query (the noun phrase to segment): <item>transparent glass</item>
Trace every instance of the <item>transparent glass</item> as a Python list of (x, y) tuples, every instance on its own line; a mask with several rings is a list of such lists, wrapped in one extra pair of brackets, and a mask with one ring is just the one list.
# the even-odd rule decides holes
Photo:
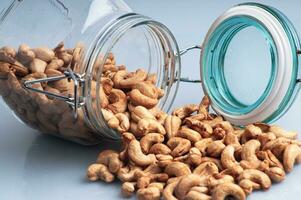
[[(47, 0), (43, 1), (29, 0), (12, 0), (1, 13), (0, 24), (0, 47), (5, 47), (0, 49), (0, 65), (4, 65), (0, 71), (0, 93), (3, 99), (19, 119), (28, 125), (43, 132), (83, 144), (96, 144), (104, 137), (114, 139), (119, 139), (119, 133), (108, 127), (101, 111), (101, 99), (99, 93), (101, 85), (101, 76), (103, 69), (112, 52), (115, 60), (109, 60), (114, 64), (125, 64), (130, 72), (142, 67), (147, 73), (155, 73), (159, 76), (156, 85), (165, 91), (165, 96), (160, 100), (159, 107), (166, 111), (170, 108), (177, 90), (180, 71), (179, 57), (177, 57), (179, 51), (173, 36), (165, 26), (147, 17), (133, 13), (129, 7), (121, 0)], [(79, 88), (75, 89), (73, 80), (64, 79), (50, 83), (53, 88), (43, 83), (33, 84), (32, 87), (44, 91), (66, 96), (70, 99), (74, 98), (75, 90), (81, 103), (80, 108), (76, 109), (77, 117), (74, 117), (74, 107), (71, 103), (40, 93), (29, 91), (23, 87), (24, 81), (63, 75), (68, 68), (81, 77)], [(53, 74), (45, 74), (53, 59), (58, 59), (63, 61)], [(38, 59), (43, 61), (41, 65), (45, 65), (44, 71), (36, 71), (33, 59)], [(66, 90), (57, 89), (55, 85), (66, 86)], [(31, 58), (30, 50), (34, 52), (35, 58)], [(6, 66), (10, 67), (8, 72), (3, 71)], [(44, 52), (48, 53), (45, 58)], [(12, 50), (10, 55), (8, 49)]]

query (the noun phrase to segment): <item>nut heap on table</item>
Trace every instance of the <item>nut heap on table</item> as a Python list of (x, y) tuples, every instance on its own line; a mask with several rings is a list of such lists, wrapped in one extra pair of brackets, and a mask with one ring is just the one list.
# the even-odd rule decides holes
[[(135, 192), (139, 200), (157, 200), (161, 198), (168, 200), (224, 200), (230, 198), (242, 200), (255, 190), (268, 190), (272, 184), (283, 181), (287, 173), (291, 172), (295, 164), (301, 161), (300, 141), (296, 140), (297, 132), (288, 132), (277, 126), (260, 123), (251, 124), (243, 128), (234, 127), (220, 116), (209, 113), (210, 100), (205, 96), (199, 105), (190, 104), (174, 110), (170, 116), (157, 108), (155, 112), (144, 105), (131, 105), (127, 117), (126, 128), (130, 123), (130, 128), (118, 129), (122, 135), (123, 148), (121, 152), (110, 150), (105, 150), (100, 153), (96, 162), (88, 167), (87, 174), (88, 179), (92, 181), (102, 180), (106, 182), (112, 182), (116, 177), (122, 182), (121, 191), (124, 197), (131, 197)], [(132, 103), (129, 97), (128, 102)], [(109, 112), (104, 109), (104, 113)], [(130, 92), (134, 90), (134, 86)]]

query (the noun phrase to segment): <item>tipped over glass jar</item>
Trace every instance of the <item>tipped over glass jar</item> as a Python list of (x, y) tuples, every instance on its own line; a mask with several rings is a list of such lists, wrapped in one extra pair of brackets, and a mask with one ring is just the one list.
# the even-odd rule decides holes
[[(38, 1), (28, 0), (13, 0), (1, 14), (0, 32), (0, 95), (19, 119), (28, 125), (43, 132), (87, 145), (96, 144), (103, 138), (118, 139), (120, 131), (128, 131), (136, 128), (137, 124), (125, 121), (126, 117), (138, 106), (144, 107), (160, 120), (172, 105), (181, 79), (181, 55), (187, 51), (180, 51), (174, 37), (167, 27), (159, 22), (134, 12), (121, 0), (89, 0), (85, 1), (57, 0)], [(297, 53), (300, 48), (299, 40), (293, 27), (286, 17), (276, 9), (258, 4), (249, 3), (238, 5), (229, 9), (215, 21), (209, 30), (203, 43), (200, 61), (202, 87), (212, 102), (213, 109), (235, 125), (243, 125), (255, 122), (271, 122), (279, 118), (290, 106), (299, 88), (299, 62)], [(228, 45), (237, 33), (249, 26), (253, 26), (261, 32), (266, 39), (272, 59), (271, 76), (265, 90), (255, 103), (248, 105), (241, 103), (230, 91), (225, 77), (223, 65)]]

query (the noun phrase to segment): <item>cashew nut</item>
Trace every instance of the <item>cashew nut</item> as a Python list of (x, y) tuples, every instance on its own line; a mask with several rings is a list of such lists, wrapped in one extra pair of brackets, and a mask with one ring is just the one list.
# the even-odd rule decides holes
[(242, 146), (241, 157), (243, 159), (241, 162), (242, 165), (247, 168), (252, 168), (256, 169), (260, 164), (260, 160), (257, 158), (256, 153), (259, 149), (261, 144), (259, 144), (261, 143), (257, 140), (252, 139), (247, 142)]
[(201, 176), (211, 176), (218, 173), (219, 171), (218, 167), (212, 162), (204, 162), (199, 165), (199, 166), (194, 169), (193, 173), (196, 174), (200, 175)]
[(188, 140), (183, 138), (177, 137), (172, 137), (172, 138), (168, 140), (167, 144), (171, 149), (172, 150), (171, 155), (175, 157), (180, 156), (188, 152), (191, 146), (191, 142)]
[(185, 106), (174, 110), (172, 114), (179, 117), (181, 119), (182, 119), (189, 116), (193, 113), (197, 111), (199, 108), (199, 106), (194, 104), (190, 104)]
[(175, 136), (184, 138), (189, 140), (193, 144), (194, 144), (202, 139), (202, 136), (196, 131), (185, 126), (182, 126), (180, 130), (179, 129)]
[(179, 117), (171, 115), (167, 116), (165, 120), (164, 125), (167, 135), (168, 138), (171, 138), (175, 136), (181, 125), (181, 119)]
[(161, 154), (166, 155), (171, 153), (171, 152), (170, 148), (166, 145), (162, 143), (157, 143), (153, 145), (152, 145), (150, 149), (149, 148), (149, 153), (157, 155), (157, 154)]
[(140, 200), (160, 200), (161, 194), (160, 190), (158, 188), (154, 187), (150, 187), (146, 188), (140, 189), (137, 191), (137, 199)]
[(273, 133), (274, 133), (277, 138), (280, 137), (282, 137), (290, 139), (296, 139), (297, 137), (297, 132), (293, 131), (286, 131), (280, 127), (275, 125), (271, 125), (269, 131)]
[(132, 112), (131, 110), (131, 119), (136, 122), (137, 122), (142, 119), (145, 118), (155, 119), (155, 117), (149, 110), (142, 106), (136, 106), (133, 110)]
[(104, 151), (103, 151), (99, 154), (96, 162), (100, 164), (105, 164), (103, 165), (107, 166), (110, 171), (110, 172), (115, 173), (120, 169), (122, 165), (122, 161), (120, 161), (119, 156), (119, 155), (116, 151), (110, 150), (106, 150)]
[(142, 69), (138, 69), (135, 73), (131, 74), (133, 75), (127, 78), (128, 74), (125, 70), (121, 70), (116, 73), (113, 79), (114, 85), (118, 88), (125, 88), (129, 89), (133, 87), (136, 84), (140, 82), (143, 82), (147, 77), (147, 73)]
[(295, 144), (290, 144), (285, 148), (283, 156), (283, 165), (286, 172), (291, 172), (294, 166), (295, 162), (300, 160), (301, 159), (296, 159), (301, 156), (301, 150), (299, 146)]
[(253, 182), (258, 183), (261, 187), (261, 188), (265, 190), (269, 189), (271, 185), (271, 181), (268, 175), (263, 172), (259, 170), (253, 169), (246, 169), (239, 175), (238, 180), (239, 181), (243, 180), (244, 179), (248, 179), (252, 181)]
[(217, 200), (225, 200), (230, 197), (237, 200), (245, 200), (246, 198), (245, 194), (241, 187), (233, 183), (222, 183), (224, 184), (220, 184), (215, 187), (212, 192), (212, 199)]
[(110, 94), (109, 96), (109, 100), (110, 104), (106, 107), (114, 113), (121, 113), (126, 111), (127, 107), (127, 98), (125, 94), (122, 90), (116, 89), (112, 89)]
[(216, 140), (218, 141), (214, 141), (208, 145), (206, 150), (206, 154), (212, 157), (219, 158), (221, 154), (225, 147), (226, 147), (222, 140)]
[(93, 164), (89, 166), (87, 172), (87, 176), (90, 181), (96, 181), (100, 179), (106, 182), (110, 182), (114, 181), (114, 175), (112, 174), (111, 173), (105, 165), (101, 164)]
[(171, 177), (178, 177), (186, 175), (191, 174), (191, 170), (190, 170), (189, 166), (181, 162), (172, 162), (168, 164), (165, 168), (164, 172), (168, 174), (170, 178)]
[(265, 173), (268, 175), (272, 181), (278, 183), (278, 182), (282, 182), (285, 178), (286, 174), (285, 176), (285, 172), (282, 168), (276, 167), (272, 167), (267, 169), (266, 168)]
[(139, 134), (141, 136), (148, 134), (146, 133), (154, 132), (159, 133), (163, 135), (167, 134), (163, 126), (157, 121), (153, 119), (148, 118), (144, 118), (140, 120), (139, 121), (137, 125), (137, 134)]
[(140, 142), (136, 140), (132, 140), (129, 144), (128, 148), (128, 152), (129, 158), (139, 166), (146, 166), (152, 164), (156, 162), (156, 156), (153, 154), (149, 154), (147, 155), (143, 154), (140, 144)]
[(140, 142), (141, 148), (143, 152), (144, 153), (148, 153), (152, 145), (156, 143), (162, 143), (164, 140), (164, 136), (162, 134), (156, 133), (149, 133), (147, 134), (141, 138)]
[(135, 187), (136, 183), (134, 182), (124, 182), (121, 187), (121, 192), (123, 196), (127, 198), (131, 197), (134, 193), (135, 191)]

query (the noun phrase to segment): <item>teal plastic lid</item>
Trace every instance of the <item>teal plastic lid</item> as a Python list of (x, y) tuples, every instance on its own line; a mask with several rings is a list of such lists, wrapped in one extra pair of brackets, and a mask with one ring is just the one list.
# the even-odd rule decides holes
[[(236, 125), (244, 125), (256, 122), (260, 122), (271, 123), (283, 115), (292, 104), (299, 89), (298, 79), (300, 79), (299, 60), (297, 52), (300, 48), (300, 44), (298, 36), (295, 29), (290, 21), (279, 11), (274, 8), (260, 4), (252, 3), (247, 3), (238, 5), (229, 9), (219, 17), (216, 20), (212, 25), (207, 34), (204, 42), (200, 60), (202, 85), (205, 93), (209, 96), (212, 102), (212, 107), (218, 114), (223, 115), (225, 119)], [(254, 103), (247, 105), (241, 102), (232, 95), (225, 79), (224, 72), (224, 59), (230, 42), (236, 34), (245, 28), (253, 26), (263, 34), (269, 47), (271, 58), (271, 66), (266, 66), (271, 68), (271, 74), (267, 86), (259, 98)]]

